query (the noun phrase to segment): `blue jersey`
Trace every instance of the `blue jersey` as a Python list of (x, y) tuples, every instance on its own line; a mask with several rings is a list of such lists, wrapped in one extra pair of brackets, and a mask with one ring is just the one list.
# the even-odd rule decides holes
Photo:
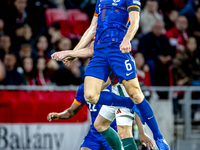
[(127, 14), (131, 11), (140, 11), (140, 0), (98, 0), (96, 7), (94, 16), (97, 16), (98, 18), (96, 34), (95, 38), (94, 49), (96, 49), (110, 46), (114, 44), (120, 44), (122, 41), (127, 31), (129, 23), (129, 14)]
[[(97, 105), (86, 102), (84, 98), (84, 84), (81, 84), (79, 87), (78, 91), (77, 92), (76, 97), (74, 101), (75, 103), (79, 105), (84, 105), (85, 103), (90, 111), (92, 122), (91, 126), (89, 127), (91, 127), (91, 131), (94, 132), (99, 132), (94, 128), (94, 124), (96, 117), (97, 117), (102, 106), (103, 105), (97, 104)], [(111, 124), (110, 126), (116, 130), (116, 121), (114, 120)]]

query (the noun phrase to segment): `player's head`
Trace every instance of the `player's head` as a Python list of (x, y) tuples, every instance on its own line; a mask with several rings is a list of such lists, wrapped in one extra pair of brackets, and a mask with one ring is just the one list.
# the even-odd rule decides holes
[(184, 16), (178, 16), (175, 22), (175, 25), (178, 31), (182, 32), (186, 31), (186, 30), (188, 26), (188, 21), (186, 17)]
[(18, 12), (22, 12), (20, 13), (24, 12), (27, 5), (27, 0), (14, 0), (14, 5)]
[(157, 20), (152, 27), (152, 32), (155, 36), (159, 37), (159, 36), (163, 35), (164, 31), (164, 22), (160, 20)]

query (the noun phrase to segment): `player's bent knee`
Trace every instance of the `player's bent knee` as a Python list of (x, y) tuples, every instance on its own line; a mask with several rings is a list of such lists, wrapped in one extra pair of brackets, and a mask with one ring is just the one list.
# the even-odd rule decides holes
[(99, 97), (100, 96), (92, 93), (85, 93), (84, 96), (85, 100), (90, 103), (95, 104), (98, 102)]
[(101, 122), (95, 121), (94, 124), (95, 129), (98, 131), (104, 131), (104, 129), (102, 125), (99, 123)]
[(110, 126), (108, 125), (109, 126), (105, 125), (99, 121), (96, 121), (95, 119), (94, 125), (95, 129), (100, 132), (104, 131)]
[(132, 92), (134, 89), (133, 90), (129, 92), (130, 99), (131, 98), (134, 102), (134, 103), (138, 104), (142, 102), (144, 98), (144, 96), (139, 90), (136, 92)]
[(132, 95), (132, 98), (136, 104), (138, 104), (142, 102), (144, 98), (145, 97), (141, 94), (134, 94), (136, 95)]

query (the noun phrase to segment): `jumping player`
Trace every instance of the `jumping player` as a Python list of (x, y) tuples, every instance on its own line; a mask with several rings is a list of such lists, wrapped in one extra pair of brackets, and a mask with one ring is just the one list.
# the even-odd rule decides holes
[[(144, 97), (143, 93), (141, 91), (138, 80), (136, 74), (136, 68), (134, 62), (134, 60), (130, 54), (131, 48), (130, 40), (132, 39), (137, 31), (139, 26), (140, 0), (98, 0), (94, 16), (90, 26), (83, 36), (80, 41), (77, 45), (75, 49), (76, 50), (86, 47), (86, 46), (93, 38), (95, 35), (94, 51), (93, 58), (90, 62), (87, 68), (85, 73), (84, 90), (84, 96), (86, 101), (97, 105), (100, 96), (102, 84), (106, 81), (112, 69), (114, 74), (118, 81), (124, 85), (128, 94), (133, 101), (137, 105), (144, 120), (147, 124), (153, 133), (154, 138), (159, 149), (166, 150), (170, 149), (159, 130), (154, 114), (149, 104)], [(119, 138), (112, 138), (112, 136), (116, 135), (117, 133), (109, 128), (103, 131), (99, 130), (99, 131), (105, 138), (108, 143), (110, 142), (119, 143)], [(115, 100), (111, 103), (119, 103), (122, 107), (126, 102), (124, 101), (122, 102), (117, 100), (117, 96), (111, 97), (109, 91), (106, 97), (108, 97)], [(109, 132), (111, 136), (107, 136)]]
[[(132, 131), (132, 127), (133, 113), (130, 112), (130, 109), (124, 107), (120, 107), (108, 106), (103, 105), (103, 106), (100, 111), (99, 116), (99, 117), (103, 118), (100, 121), (104, 120), (103, 121), (103, 122), (98, 123), (98, 121), (95, 121), (95, 128), (97, 128), (99, 130), (107, 129), (110, 125), (114, 118), (117, 118), (117, 128), (119, 136), (122, 141), (124, 146), (124, 150), (132, 150), (136, 148), (135, 142), (133, 138)], [(67, 50), (59, 52), (54, 53), (53, 55), (57, 55), (59, 57), (66, 57), (66, 56), (71, 57), (86, 58), (88, 57), (92, 58), (94, 50), (93, 47), (93, 42), (90, 42), (92, 43), (85, 48), (78, 51)], [(125, 89), (122, 84), (120, 84), (114, 76), (113, 73), (110, 77), (112, 83), (112, 92), (118, 95), (129, 97)], [(154, 145), (153, 144), (149, 146), (153, 149)], [(108, 81), (111, 81), (109, 80), (108, 79), (107, 84), (108, 86), (110, 83)], [(139, 129), (142, 130), (143, 130), (143, 128)], [(138, 117), (137, 114), (136, 117)], [(145, 145), (144, 142), (143, 145)]]
[[(90, 111), (90, 112), (92, 120), (92, 125), (91, 123), (90, 129), (88, 133), (84, 139), (83, 142), (80, 147), (80, 150), (112, 150), (111, 148), (103, 137), (94, 127), (94, 122), (102, 106), (102, 105), (97, 104), (97, 105), (86, 102), (84, 98), (84, 84), (81, 84), (77, 92), (76, 97), (74, 101), (70, 107), (64, 111), (60, 113), (54, 113), (56, 112), (50, 113), (48, 114), (47, 119), (48, 121), (60, 119), (68, 119), (72, 117), (82, 108), (85, 103)], [(145, 143), (149, 149), (153, 146), (153, 142), (152, 141), (149, 137), (145, 135), (142, 124), (139, 117), (136, 114), (136, 122), (139, 128), (140, 134), (140, 139), (142, 143)], [(110, 126), (115, 129), (116, 129), (116, 121), (114, 120), (111, 124)], [(133, 149), (137, 150), (137, 146)], [(108, 89), (109, 88), (105, 89), (108, 90)], [(117, 117), (116, 120), (118, 119)], [(127, 142), (122, 142), (125, 143)]]

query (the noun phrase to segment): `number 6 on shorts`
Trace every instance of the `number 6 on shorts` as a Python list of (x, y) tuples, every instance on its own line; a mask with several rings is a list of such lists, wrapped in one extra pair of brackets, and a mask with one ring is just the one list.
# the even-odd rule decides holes
[(127, 61), (126, 59), (125, 64), (127, 71), (133, 70), (132, 69), (131, 62), (130, 64), (128, 59)]

